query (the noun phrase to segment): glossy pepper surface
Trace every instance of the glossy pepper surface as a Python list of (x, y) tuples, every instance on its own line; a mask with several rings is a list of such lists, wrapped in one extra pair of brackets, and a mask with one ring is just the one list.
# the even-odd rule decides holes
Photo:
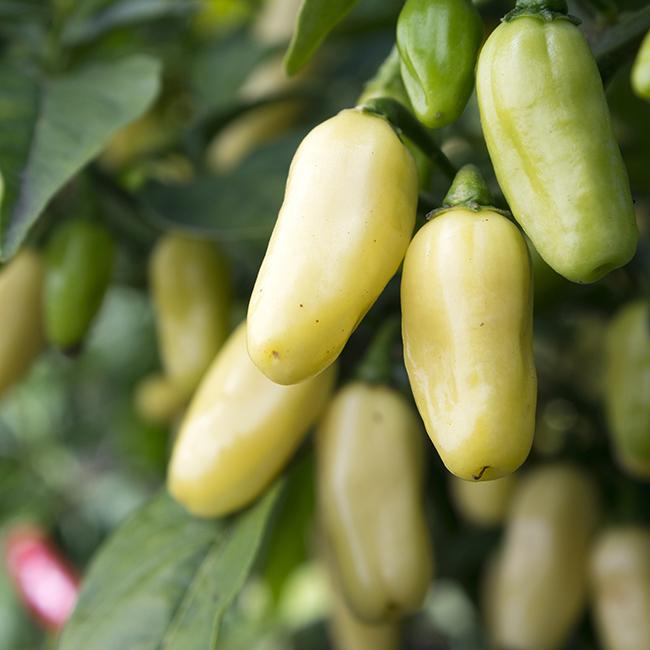
[(248, 312), (248, 350), (256, 366), (273, 381), (283, 384), (296, 383), (320, 372), (337, 358), (349, 337), (400, 265), (414, 227), (418, 185), (417, 171), (413, 159), (388, 123), (381, 118), (354, 109), (343, 111), (312, 130), (299, 146), (291, 165), (283, 204), (252, 294)]
[(10, 262), (0, 270), (0, 304), (3, 305), (0, 321), (0, 394), (17, 381), (27, 370), (42, 348), (43, 342), (43, 324), (42, 297), (44, 278), (43, 264), (38, 254), (31, 250), (23, 250)]
[(62, 628), (71, 614), (77, 599), (79, 588), (79, 578), (75, 570), (48, 539), (45, 532), (34, 526), (22, 525), (10, 531), (5, 543), (5, 566), (23, 602), (37, 621), (46, 628), (55, 631)]
[(504, 541), (485, 591), (488, 626), (492, 647), (526, 650), (555, 650), (561, 648), (581, 615), (587, 596), (589, 544), (598, 520), (598, 506), (595, 488), (588, 476), (571, 465), (557, 464), (539, 468), (522, 478), (512, 504)]
[(601, 644), (604, 650), (636, 650), (646, 646), (650, 637), (650, 528), (639, 526), (629, 526), (607, 530), (599, 536), (591, 554), (591, 583), (596, 622)]
[(367, 622), (377, 622), (416, 610), (424, 599), (432, 575), (432, 551), (424, 516), (422, 498), (422, 449), (418, 417), (400, 394), (386, 387), (355, 382), (342, 389), (331, 403), (317, 431), (318, 498), (323, 529), (331, 549), (344, 595), (355, 614)]
[(632, 86), (637, 95), (650, 102), (650, 31), (648, 31), (645, 36), (635, 60), (632, 70), (632, 74), (631, 78)]
[(230, 282), (228, 270), (225, 260), (213, 244), (173, 232), (167, 234), (157, 243), (150, 260), (149, 275), (154, 304), (157, 313), (159, 346), (164, 368), (169, 379), (173, 382), (188, 396), (192, 393), (228, 335), (229, 326)]
[(465, 480), (490, 480), (512, 472), (524, 461), (530, 450), (534, 430), (536, 399), (536, 377), (532, 349), (532, 314), (531, 271), (526, 244), (515, 225), (493, 210), (475, 205), (475, 209), (457, 205), (441, 212), (420, 229), (409, 247), (404, 264), (401, 289), (404, 358), (413, 394), (429, 435), (449, 471)]
[(508, 18), (490, 35), (481, 51), (477, 67), (476, 85), (483, 132), (499, 184), (514, 215), (546, 262), (557, 272), (575, 282), (593, 282), (629, 261), (636, 251), (637, 232), (627, 173), (614, 135), (600, 75), (586, 40), (580, 31), (564, 14), (541, 12)]
[(628, 304), (619, 311), (608, 326), (606, 336), (605, 377), (605, 402), (610, 434), (618, 461), (628, 472), (639, 477), (650, 478), (650, 312), (647, 301), (640, 300)]
[(114, 258), (114, 245), (110, 233), (100, 224), (76, 218), (65, 223), (55, 232), (49, 243), (47, 251), (44, 301), (46, 334), (49, 341), (62, 349), (75, 348), (83, 339), (100, 307), (111, 278)]
[(400, 14), (397, 25), (397, 42), (402, 63), (402, 77), (416, 116), (426, 126), (436, 128), (444, 126), (456, 120), (463, 111), (473, 89), (475, 64), (483, 33), (483, 25), (480, 15), (469, 0), (407, 0)]
[(246, 350), (246, 327), (243, 323), (231, 336), (212, 364), (201, 383), (182, 422), (172, 456), (168, 474), (168, 487), (171, 494), (193, 514), (209, 517), (228, 514), (250, 503), (263, 491), (282, 468), (325, 406), (336, 378), (336, 370), (334, 366), (314, 378), (293, 386), (281, 386), (270, 381), (252, 363)]

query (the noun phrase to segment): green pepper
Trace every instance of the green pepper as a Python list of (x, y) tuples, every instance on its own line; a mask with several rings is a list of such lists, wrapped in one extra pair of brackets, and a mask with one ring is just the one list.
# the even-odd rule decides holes
[(402, 77), (415, 112), (419, 120), (428, 127), (442, 127), (456, 120), (464, 110), (473, 88), (475, 63), (483, 35), (483, 25), (480, 15), (469, 0), (407, 0), (400, 14), (397, 25), (397, 42), (402, 62)]
[(61, 349), (68, 350), (76, 348), (82, 341), (100, 307), (111, 278), (114, 258), (114, 245), (111, 235), (102, 225), (82, 219), (75, 219), (67, 222), (57, 229), (50, 241), (47, 250), (44, 301), (46, 334), (49, 341)]
[(635, 60), (632, 70), (632, 74), (631, 78), (632, 86), (637, 95), (645, 100), (650, 101), (650, 31), (648, 31), (643, 41)]
[(13, 385), (28, 369), (42, 348), (43, 340), (42, 306), (43, 274), (43, 266), (40, 256), (34, 251), (27, 249), (18, 254), (15, 258), (0, 270), (0, 303), (3, 307), (0, 316), (0, 394)]
[(608, 326), (606, 339), (605, 376), (605, 402), (609, 427), (617, 459), (623, 468), (632, 474), (641, 477), (650, 477), (650, 315), (647, 301), (639, 300), (623, 307)]
[(325, 414), (317, 432), (318, 495), (322, 525), (338, 574), (342, 590), (352, 610), (365, 622), (380, 622), (418, 609), (424, 599), (432, 574), (432, 551), (422, 504), (423, 467), (422, 463), (421, 426), (415, 412), (401, 395), (388, 387), (356, 381), (338, 392)]
[(575, 282), (593, 282), (628, 262), (635, 253), (638, 237), (628, 178), (614, 134), (601, 79), (594, 59), (584, 36), (567, 15), (562, 0), (556, 0), (554, 8), (531, 0), (519, 0), (517, 7), (489, 37), (479, 56), (476, 81), (481, 120), (488, 149), (499, 183), (514, 215), (546, 262), (560, 274)]

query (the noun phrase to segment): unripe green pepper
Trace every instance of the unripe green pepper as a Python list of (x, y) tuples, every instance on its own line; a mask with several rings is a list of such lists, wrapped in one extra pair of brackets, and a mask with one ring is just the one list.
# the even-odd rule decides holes
[(401, 289), (403, 338), (405, 363), (414, 397), (430, 437), (449, 471), (465, 480), (490, 480), (512, 472), (525, 460), (531, 447), (535, 421), (536, 379), (532, 348), (532, 294), (530, 261), (525, 241), (514, 224), (493, 209), (484, 206), (490, 202), (482, 186), (479, 202), (460, 200), (479, 180), (469, 166), (460, 172), (448, 196), (447, 205), (418, 232), (408, 249), (404, 264)]
[(635, 60), (632, 70), (632, 74), (631, 78), (632, 86), (637, 95), (645, 100), (650, 101), (650, 31), (648, 31), (645, 36)]
[(451, 475), (449, 483), (451, 498), (454, 505), (462, 518), (471, 524), (481, 527), (491, 527), (501, 524), (506, 518), (516, 485), (516, 479), (514, 473), (492, 481), (470, 482)]
[(602, 648), (606, 650), (638, 650), (647, 646), (650, 636), (650, 531), (648, 527), (630, 526), (623, 528), (607, 530), (599, 536), (591, 555), (591, 581), (596, 623)]
[(283, 204), (252, 294), (248, 312), (248, 348), (252, 359), (259, 369), (277, 383), (292, 384), (319, 373), (337, 358), (349, 337), (400, 265), (414, 228), (418, 188), (417, 172), (413, 159), (389, 124), (383, 119), (359, 110), (345, 110), (313, 129), (299, 146), (291, 165)]
[(476, 79), (478, 101), (484, 135), (497, 178), (513, 214), (546, 262), (556, 271), (570, 280), (583, 283), (596, 281), (612, 270), (627, 263), (635, 253), (638, 237), (627, 173), (614, 135), (600, 74), (585, 38), (564, 12), (532, 7), (534, 0), (519, 0), (517, 7), (488, 38), (479, 56)]
[(172, 232), (167, 234), (157, 243), (150, 260), (149, 275), (153, 299), (157, 314), (159, 344), (163, 365), (168, 377), (188, 396), (192, 393), (228, 335), (229, 330), (230, 284), (226, 261), (212, 243)]
[(639, 477), (650, 478), (650, 313), (647, 300), (639, 300), (623, 307), (608, 326), (606, 337), (605, 378), (605, 402), (610, 432), (617, 460), (628, 472)]
[(21, 252), (10, 262), (0, 270), (0, 302), (2, 309), (0, 320), (0, 395), (17, 381), (27, 370), (42, 348), (43, 336), (42, 296), (44, 277), (43, 265), (38, 253), (27, 249)]
[(378, 622), (418, 609), (424, 598), (432, 575), (432, 552), (423, 510), (422, 497), (422, 453), (419, 419), (402, 396), (388, 387), (355, 382), (340, 390), (330, 405), (317, 431), (318, 498), (323, 529), (335, 563), (343, 592), (352, 610), (365, 622)]
[(210, 517), (229, 514), (247, 505), (259, 496), (286, 463), (324, 407), (331, 393), (336, 377), (335, 365), (314, 378), (293, 386), (281, 386), (270, 381), (251, 362), (246, 347), (246, 327), (243, 323), (232, 334), (205, 375), (182, 422), (171, 459), (168, 475), (168, 489), (175, 499), (196, 515)]
[(483, 25), (480, 15), (469, 0), (407, 0), (399, 16), (397, 27), (397, 42), (402, 62), (402, 77), (415, 112), (419, 120), (428, 127), (438, 128), (454, 122), (462, 113), (472, 92), (476, 59), (483, 35)]
[(74, 219), (63, 224), (52, 236), (47, 249), (44, 301), (46, 334), (49, 341), (63, 350), (73, 349), (80, 345), (101, 305), (112, 275), (114, 256), (114, 245), (111, 235), (101, 224), (81, 219)]
[(594, 485), (582, 471), (570, 465), (558, 464), (539, 468), (522, 478), (512, 503), (505, 538), (495, 565), (488, 576), (489, 581), (485, 590), (488, 630), (493, 647), (523, 650), (555, 650), (561, 647), (582, 613), (587, 593), (589, 543), (598, 520), (598, 505)]

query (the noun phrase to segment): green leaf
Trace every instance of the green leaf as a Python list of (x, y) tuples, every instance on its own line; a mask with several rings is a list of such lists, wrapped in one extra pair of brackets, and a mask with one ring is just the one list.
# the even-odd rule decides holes
[(140, 116), (150, 105), (158, 93), (160, 82), (160, 64), (149, 56), (134, 56), (109, 63), (94, 63), (65, 76), (43, 79), (28, 75), (25, 71), (5, 65), (0, 67), (0, 171), (4, 179), (5, 191), (0, 216), (0, 259), (7, 260), (14, 254), (49, 201), (60, 188), (99, 152), (117, 130)]
[(181, 16), (193, 13), (199, 6), (199, 2), (187, 0), (123, 0), (119, 2), (113, 2), (94, 11), (90, 11), (83, 6), (67, 22), (62, 39), (65, 45), (78, 45), (86, 43), (114, 29), (130, 26), (161, 18), (173, 16)]
[(196, 231), (223, 242), (249, 241), (254, 240), (266, 242), (274, 225), (281, 202), (290, 162), (301, 136), (294, 132), (256, 151), (234, 171), (220, 176), (203, 176), (186, 185), (165, 185), (153, 182), (143, 189), (142, 198), (156, 220), (164, 227), (174, 227)]
[(285, 58), (285, 66), (288, 74), (292, 75), (296, 73), (308, 62), (330, 32), (347, 14), (357, 4), (358, 0), (303, 0), (298, 16), (297, 25)]
[(190, 516), (165, 493), (156, 497), (122, 525), (99, 551), (86, 577), (77, 606), (61, 637), (59, 650), (179, 650), (204, 650), (215, 647), (223, 614), (241, 588), (252, 566), (280, 490), (277, 483), (251, 508), (231, 518), (219, 520), (201, 520)]

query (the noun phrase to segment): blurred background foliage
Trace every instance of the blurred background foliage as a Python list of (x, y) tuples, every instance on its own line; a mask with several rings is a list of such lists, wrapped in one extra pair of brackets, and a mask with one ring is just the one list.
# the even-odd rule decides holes
[[(46, 240), (54, 224), (76, 215), (93, 215), (109, 225), (119, 246), (116, 278), (82, 352), (71, 359), (55, 350), (46, 350), (26, 378), (0, 401), (0, 525), (4, 530), (23, 518), (40, 522), (77, 567), (84, 568), (100, 544), (124, 517), (156, 492), (163, 483), (171, 430), (145, 422), (133, 407), (133, 390), (139, 379), (159, 369), (154, 318), (147, 291), (146, 260), (155, 238), (167, 228), (179, 228), (219, 242), (232, 262), (236, 301), (233, 324), (241, 319), (281, 201), (288, 167), (297, 144), (311, 127), (354, 102), (392, 47), (400, 0), (362, 0), (335, 30), (304, 71), (288, 83), (277, 64), (293, 31), (291, 22), (265, 29), (263, 0), (0, 0), (0, 67), (57, 75), (94, 62), (112, 62), (129, 55), (149, 55), (162, 63), (161, 89), (152, 107), (115, 136), (96, 159), (56, 194), (31, 233), (35, 244)], [(539, 377), (538, 429), (530, 464), (549, 458), (572, 458), (598, 479), (609, 522), (649, 521), (650, 488), (623, 474), (611, 459), (601, 397), (603, 334), (605, 323), (619, 305), (650, 292), (650, 107), (631, 93), (629, 61), (623, 61), (606, 87), (615, 127), (630, 176), (642, 237), (635, 261), (593, 286), (570, 285), (539, 262), (536, 266), (535, 344)], [(313, 510), (313, 463), (307, 445), (291, 465), (285, 492), (258, 568), (226, 615), (220, 649), (328, 648), (324, 625), (327, 583), (318, 564), (308, 561)], [(447, 473), (429, 445), (428, 505), (436, 549), (437, 576), (422, 613), (405, 623), (407, 648), (463, 650), (483, 648), (478, 599), (481, 568), (500, 537), (500, 530), (482, 530), (461, 520), (451, 502)], [(434, 137), (454, 164), (477, 163), (499, 196), (481, 131), (474, 97), (459, 122), (436, 132)], [(0, 570), (0, 648), (11, 650), (53, 647), (55, 641), (38, 630), (19, 605), (6, 575)], [(646, 0), (582, 0), (569, 3), (594, 47), (622, 12), (643, 8)], [(350, 375), (379, 322), (399, 309), (398, 280), (394, 279), (347, 345), (342, 358), (343, 378)], [(252, 149), (219, 151), (219, 140), (242, 118), (253, 124), (256, 109), (280, 107), (272, 129)], [(423, 207), (440, 204), (449, 180), (435, 168), (423, 195)], [(485, 0), (477, 3), (489, 30), (511, 6), (508, 2)], [(596, 646), (591, 621), (587, 614), (567, 647), (579, 649)], [(279, 82), (267, 88), (250, 78), (263, 65), (275, 66)], [(396, 353), (393, 382), (408, 391), (405, 369)], [(68, 109), (76, 116), (80, 110), (71, 95)]]

